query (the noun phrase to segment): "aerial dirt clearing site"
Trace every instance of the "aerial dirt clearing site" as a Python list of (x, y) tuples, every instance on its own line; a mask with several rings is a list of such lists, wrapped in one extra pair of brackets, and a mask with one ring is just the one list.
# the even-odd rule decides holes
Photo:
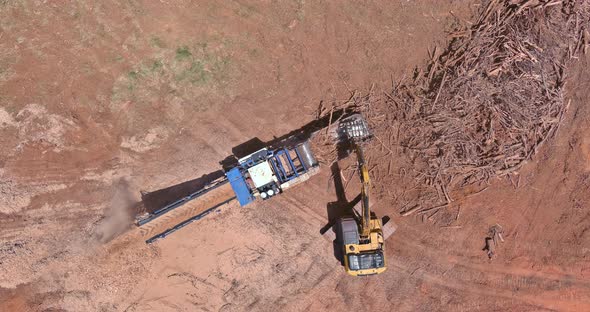
[(590, 2), (583, 0), (264, 1), (114, 1), (0, 1), (0, 311), (590, 311)]

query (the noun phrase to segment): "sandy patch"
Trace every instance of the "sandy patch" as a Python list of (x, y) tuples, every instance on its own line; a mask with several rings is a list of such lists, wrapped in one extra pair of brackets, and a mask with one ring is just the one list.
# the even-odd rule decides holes
[(18, 212), (25, 208), (30, 204), (33, 197), (41, 194), (53, 192), (66, 188), (68, 186), (64, 184), (29, 185), (20, 184), (11, 180), (0, 180), (0, 213), (9, 214)]
[[(49, 113), (44, 106), (37, 104), (29, 104), (17, 113), (13, 123), (11, 125), (18, 127), (20, 141), (16, 147), (17, 152), (25, 146), (29, 144), (39, 144), (50, 148), (55, 152), (60, 152), (68, 146), (65, 137), (67, 132), (78, 128), (73, 121), (60, 115)], [(11, 116), (9, 114), (6, 120), (10, 121)]]
[(5, 128), (11, 126), (16, 126), (17, 124), (13, 117), (7, 112), (4, 108), (0, 107), (0, 129)]
[(163, 127), (156, 127), (149, 130), (146, 135), (140, 136), (135, 136), (123, 138), (121, 145), (122, 148), (126, 148), (139, 153), (145, 152), (159, 147), (162, 142), (165, 141), (168, 136), (168, 131)]

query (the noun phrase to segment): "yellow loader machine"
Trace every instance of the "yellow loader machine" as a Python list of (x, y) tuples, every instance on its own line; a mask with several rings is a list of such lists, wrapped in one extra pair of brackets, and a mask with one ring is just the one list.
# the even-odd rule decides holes
[[(370, 209), (369, 195), (370, 179), (367, 165), (364, 158), (363, 145), (372, 138), (366, 120), (359, 114), (355, 114), (341, 121), (338, 127), (338, 138), (340, 145), (349, 152), (355, 152), (357, 158), (359, 175), (362, 186), (361, 188), (360, 213), (353, 209), (353, 216), (340, 218), (334, 223), (334, 231), (336, 235), (336, 244), (342, 251), (343, 263), (347, 272), (354, 276), (362, 276), (383, 273), (386, 269), (384, 250), (384, 243), (385, 239), (382, 220), (373, 214)], [(386, 233), (390, 236), (395, 230), (393, 225), (388, 222)]]

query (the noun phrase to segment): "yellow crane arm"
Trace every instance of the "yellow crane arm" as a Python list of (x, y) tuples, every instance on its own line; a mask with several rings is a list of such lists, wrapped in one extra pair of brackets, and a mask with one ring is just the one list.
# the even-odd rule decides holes
[(362, 208), (361, 237), (366, 238), (370, 235), (370, 222), (371, 214), (370, 216), (369, 195), (370, 181), (368, 169), (364, 156), (364, 153), (361, 146), (359, 144), (355, 144), (360, 175), (360, 179), (362, 184), (361, 189), (361, 206)]

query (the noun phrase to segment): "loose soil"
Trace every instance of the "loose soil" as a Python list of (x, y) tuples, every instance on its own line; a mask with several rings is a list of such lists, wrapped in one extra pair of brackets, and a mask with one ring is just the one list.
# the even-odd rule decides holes
[[(140, 191), (153, 192), (192, 180), (219, 169), (219, 161), (231, 154), (232, 148), (255, 137), (267, 142), (313, 120), (320, 102), (345, 101), (353, 90), (369, 90), (373, 85), (386, 89), (395, 81), (426, 65), (435, 46), (445, 46), (457, 20), (469, 21), (482, 4), (476, 1), (323, 2), (115, 1), (44, 2), (0, 0), (0, 256), (0, 311), (167, 311), (190, 310), (247, 311), (364, 310), (387, 311), (590, 310), (590, 157), (589, 56), (581, 56), (570, 65), (565, 94), (568, 106), (559, 130), (516, 175), (490, 180), (486, 191), (464, 198), (454, 193), (456, 217), (450, 223), (418, 216), (401, 217), (387, 199), (375, 201), (374, 208), (379, 215), (389, 215), (399, 228), (386, 244), (389, 269), (381, 275), (364, 278), (349, 278), (333, 255), (333, 245), (319, 233), (328, 221), (328, 206), (337, 200), (330, 167), (325, 165), (318, 176), (274, 199), (240, 208), (234, 203), (154, 244), (146, 246), (142, 229), (130, 228), (128, 211), (139, 205)], [(499, 223), (505, 231), (492, 260), (482, 251), (490, 227)], [(411, 185), (375, 183), (375, 192), (411, 193)], [(346, 188), (349, 200), (358, 194), (354, 181)], [(200, 209), (197, 204), (173, 217), (181, 217)], [(377, 170), (386, 171), (388, 164), (378, 164)]]

